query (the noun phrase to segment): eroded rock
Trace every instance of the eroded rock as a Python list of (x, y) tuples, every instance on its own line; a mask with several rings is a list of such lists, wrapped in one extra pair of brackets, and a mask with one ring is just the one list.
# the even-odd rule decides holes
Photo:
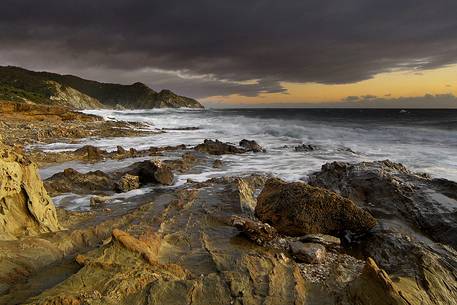
[[(77, 259), (83, 266), (78, 272), (56, 286), (28, 300), (25, 304), (40, 304), (46, 302), (56, 302), (64, 298), (76, 298), (83, 304), (246, 304), (304, 304), (307, 297), (307, 288), (298, 265), (294, 261), (279, 253), (257, 245), (239, 236), (239, 231), (221, 220), (228, 216), (241, 212), (238, 199), (228, 195), (226, 191), (229, 182), (220, 180), (200, 189), (195, 189), (196, 185), (171, 195), (176, 196), (176, 202), (172, 201), (161, 210), (155, 210), (154, 214), (135, 217), (135, 221), (122, 231), (128, 235), (114, 233), (112, 241), (99, 248), (83, 254)], [(160, 239), (157, 254), (150, 254), (152, 245), (156, 243), (143, 234), (152, 227), (157, 228), (157, 234)], [(145, 249), (149, 249), (147, 256), (143, 253)]]
[(415, 238), (405, 234), (389, 230), (376, 232), (376, 233), (363, 241), (361, 248), (364, 255), (373, 258), (379, 267), (383, 269), (395, 282), (396, 286), (402, 291), (403, 296), (408, 297), (408, 301), (412, 304), (457, 304), (457, 302), (449, 302), (449, 300), (457, 300), (457, 252), (451, 247), (441, 244), (427, 244), (417, 241)]
[(57, 231), (61, 229), (57, 217), (54, 205), (43, 185), (38, 173), (36, 165), (9, 147), (0, 143), (0, 240), (14, 239), (26, 235), (36, 235), (41, 233)]

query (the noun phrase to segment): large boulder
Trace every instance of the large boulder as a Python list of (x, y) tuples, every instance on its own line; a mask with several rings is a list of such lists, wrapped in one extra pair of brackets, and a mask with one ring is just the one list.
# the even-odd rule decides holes
[(314, 174), (310, 177), (310, 184), (329, 189), (349, 198), (360, 206), (365, 208), (378, 219), (382, 219), (391, 226), (393, 219), (404, 226), (409, 226), (411, 235), (418, 231), (436, 241), (446, 243), (457, 249), (457, 183), (443, 179), (434, 179), (425, 174), (413, 173), (401, 164), (385, 160), (386, 161), (366, 162), (354, 164), (339, 162), (335, 162), (323, 165), (321, 171)]
[(7, 146), (0, 143), (0, 240), (16, 239), (18, 237), (48, 232), (57, 231), (61, 229), (56, 214), (56, 210), (52, 201), (47, 193), (39, 176), (36, 165), (26, 158)]
[(148, 161), (138, 162), (130, 166), (126, 169), (122, 171), (131, 175), (139, 177), (140, 184), (144, 185), (150, 183), (168, 185), (172, 185), (174, 181), (174, 175), (170, 167), (162, 162), (158, 160), (146, 160)]
[(342, 236), (348, 231), (355, 233), (364, 233), (368, 231), (376, 225), (376, 220), (367, 212), (356, 206), (352, 201), (342, 197), (336, 193), (320, 188), (311, 186), (302, 182), (287, 183), (279, 179), (273, 178), (267, 181), (264, 188), (258, 198), (255, 213), (259, 219), (272, 225), (281, 233), (292, 236), (298, 236), (317, 233), (328, 234), (336, 236)]

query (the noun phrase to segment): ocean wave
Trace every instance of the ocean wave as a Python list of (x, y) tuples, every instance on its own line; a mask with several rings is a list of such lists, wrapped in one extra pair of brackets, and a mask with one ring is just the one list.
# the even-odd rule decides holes
[[(191, 178), (202, 179), (216, 175), (235, 175), (245, 172), (259, 172), (273, 174), (288, 180), (306, 179), (307, 174), (318, 169), (325, 163), (335, 161), (357, 162), (384, 159), (400, 162), (418, 171), (428, 171), (435, 176), (457, 180), (457, 155), (455, 150), (457, 139), (453, 130), (457, 121), (439, 112), (433, 117), (427, 118), (425, 112), (415, 115), (399, 115), (395, 112), (379, 112), (380, 116), (376, 117), (377, 112), (371, 110), (369, 121), (362, 112), (354, 114), (348, 111), (338, 112), (313, 112), (319, 115), (314, 117), (307, 112), (293, 111), (270, 110), (263, 114), (261, 110), (237, 111), (181, 109), (125, 110), (88, 110), (86, 113), (98, 114), (109, 119), (145, 122), (157, 129), (167, 128), (166, 133), (143, 137), (132, 137), (108, 139), (86, 139), (77, 144), (58, 143), (50, 145), (40, 145), (41, 149), (56, 150), (75, 149), (82, 145), (91, 144), (109, 150), (114, 150), (118, 144), (128, 148), (145, 149), (151, 146), (159, 146), (183, 144), (191, 146), (201, 143), (206, 138), (237, 143), (243, 138), (256, 140), (267, 149), (267, 154), (231, 156), (223, 157), (229, 164), (224, 172), (214, 172), (210, 170), (206, 174)], [(310, 144), (322, 147), (318, 151), (306, 153), (296, 153), (293, 147), (302, 144)], [(189, 126), (198, 127), (196, 130), (182, 131), (178, 129)], [(351, 153), (347, 148), (358, 153)], [(280, 148), (286, 146), (290, 148)]]

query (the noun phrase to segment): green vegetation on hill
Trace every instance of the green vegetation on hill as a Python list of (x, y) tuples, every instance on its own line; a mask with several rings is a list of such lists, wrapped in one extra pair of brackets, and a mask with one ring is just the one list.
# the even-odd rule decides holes
[(29, 101), (42, 104), (50, 103), (50, 97), (55, 94), (53, 87), (41, 78), (36, 76), (34, 73), (28, 73), (29, 71), (18, 68), (10, 67), (0, 67), (0, 99), (15, 101), (20, 102)]
[[(183, 107), (200, 108), (203, 106), (195, 100), (190, 98), (179, 96), (168, 90), (163, 90), (158, 93), (145, 85), (138, 82), (131, 85), (112, 84), (83, 79), (72, 75), (62, 75), (46, 72), (35, 72), (20, 68), (19, 67), (0, 67), (0, 98), (2, 99), (22, 102), (27, 101), (43, 104), (62, 104), (76, 108), (93, 107), (94, 103), (94, 99), (109, 108), (120, 106), (130, 109), (147, 108), (172, 108)], [(78, 92), (78, 95), (73, 98), (79, 101), (72, 104), (72, 96), (68, 96), (70, 92), (74, 92)], [(67, 88), (75, 89), (73, 91), (65, 90)], [(65, 99), (61, 98), (65, 95)]]

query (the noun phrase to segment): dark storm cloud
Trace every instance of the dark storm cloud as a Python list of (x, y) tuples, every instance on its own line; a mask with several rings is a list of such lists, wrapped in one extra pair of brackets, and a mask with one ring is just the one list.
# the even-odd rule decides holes
[[(24, 63), (29, 66), (86, 72), (97, 70), (108, 80), (122, 80), (123, 76), (110, 74), (113, 70), (130, 75), (147, 67), (171, 71), (185, 71), (188, 75), (205, 75), (201, 78), (185, 78), (169, 75), (171, 86), (179, 86), (194, 96), (223, 95), (235, 93), (251, 96), (263, 92), (284, 92), (279, 82), (316, 82), (329, 84), (354, 82), (369, 78), (377, 73), (399, 69), (429, 69), (457, 62), (457, 17), (457, 1), (451, 0), (344, 0), (325, 1), (319, 0), (257, 1), (235, 0), (227, 1), (205, 0), (180, 1), (120, 0), (101, 1), (75, 0), (3, 0), (0, 4), (0, 63)], [(155, 79), (162, 74), (153, 70), (149, 76), (142, 75), (143, 79)], [(258, 82), (243, 83), (250, 79)]]

